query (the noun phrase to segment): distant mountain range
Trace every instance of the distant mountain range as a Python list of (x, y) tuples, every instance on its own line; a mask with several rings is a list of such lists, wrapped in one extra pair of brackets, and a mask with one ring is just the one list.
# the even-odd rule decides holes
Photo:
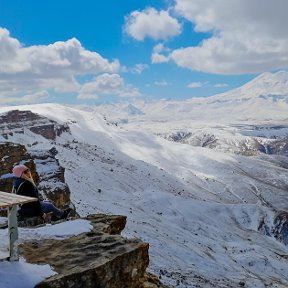
[[(130, 130), (144, 130), (169, 140), (212, 149), (246, 155), (254, 155), (260, 152), (268, 154), (288, 155), (288, 114), (288, 72), (282, 71), (275, 73), (264, 73), (241, 87), (224, 93), (208, 97), (198, 98), (193, 98), (183, 101), (174, 101), (136, 102), (132, 104), (118, 104), (99, 106), (92, 109), (98, 113), (106, 115), (106, 119), (118, 124), (123, 128)], [(132, 106), (135, 113), (129, 113)]]
[[(264, 122), (271, 121), (274, 123), (288, 120), (288, 72), (284, 71), (275, 73), (264, 73), (239, 88), (234, 89), (224, 93), (208, 97), (194, 98), (182, 101), (170, 101), (166, 100), (151, 102), (147, 102), (137, 101), (133, 104), (122, 104), (102, 105), (97, 107), (96, 111), (107, 116), (107, 118), (116, 121), (127, 123), (129, 120), (145, 122), (158, 121), (174, 122), (191, 119), (198, 122), (205, 121), (217, 123), (218, 122), (234, 123), (239, 121), (243, 122), (260, 121)], [(136, 112), (130, 114), (131, 106)]]

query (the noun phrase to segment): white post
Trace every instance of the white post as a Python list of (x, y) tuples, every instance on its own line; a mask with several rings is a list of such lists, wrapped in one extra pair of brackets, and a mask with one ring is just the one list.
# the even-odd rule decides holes
[(15, 204), (8, 208), (8, 223), (9, 243), (9, 251), (10, 255), (9, 260), (12, 261), (17, 261), (19, 260), (18, 247), (18, 231), (17, 212), (17, 205)]

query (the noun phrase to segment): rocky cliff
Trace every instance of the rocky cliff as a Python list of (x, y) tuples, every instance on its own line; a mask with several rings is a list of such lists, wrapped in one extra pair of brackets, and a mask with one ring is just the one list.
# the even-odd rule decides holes
[(149, 253), (148, 255), (149, 244), (145, 243), (138, 239), (125, 239), (119, 235), (124, 228), (126, 223), (126, 217), (122, 216), (106, 215), (100, 215), (91, 215), (87, 217), (93, 226), (93, 230), (64, 240), (45, 240), (23, 243), (20, 248), (22, 256), (30, 263), (43, 264), (49, 264), (57, 274), (43, 281), (36, 286), (38, 288), (74, 287), (97, 288), (148, 288), (164, 287), (156, 277), (146, 272), (149, 262)]
[(66, 125), (61, 125), (54, 121), (34, 113), (30, 111), (25, 111), (13, 110), (0, 115), (0, 135), (6, 139), (9, 139), (9, 136), (13, 136), (15, 134), (24, 134), (24, 129), (30, 130), (32, 132), (40, 135), (47, 139), (53, 140), (64, 132), (69, 132), (69, 127)]
[(58, 161), (55, 157), (55, 152), (53, 149), (45, 151), (35, 151), (31, 150), (28, 152), (25, 146), (18, 144), (8, 142), (4, 143), (0, 143), (0, 179), (1, 191), (11, 192), (12, 188), (13, 176), (11, 173), (13, 166), (19, 164), (23, 164), (30, 168), (34, 179), (38, 185), (39, 191), (43, 198), (48, 198), (54, 202), (56, 206), (63, 208), (71, 205), (70, 200), (70, 191), (68, 186), (65, 182), (64, 175), (64, 168), (60, 166)]
[(12, 188), (12, 179), (10, 174), (14, 165), (23, 164), (27, 166), (31, 169), (34, 180), (38, 184), (39, 190), (43, 198), (48, 198), (54, 202), (56, 206), (63, 208), (70, 205), (70, 192), (69, 188), (65, 182), (64, 175), (64, 168), (60, 166), (58, 161), (55, 157), (58, 151), (54, 148), (47, 150), (43, 149), (39, 151), (33, 149), (33, 143), (27, 147), (18, 143), (9, 142), (9, 137), (13, 142), (13, 136), (18, 135), (24, 135), (29, 132), (40, 135), (51, 142), (58, 136), (65, 132), (69, 133), (69, 127), (58, 123), (54, 121), (29, 111), (13, 110), (0, 115), (0, 135), (7, 141), (0, 143), (0, 183), (2, 191), (10, 192)]
[[(149, 244), (137, 239), (124, 239), (120, 234), (126, 223), (126, 216), (92, 215), (87, 217), (93, 226), (93, 230), (88, 233), (85, 233), (62, 240), (39, 240), (35, 239), (31, 242), (22, 243), (20, 247), (20, 253), (29, 263), (49, 264), (57, 274), (40, 283), (35, 287), (55, 287), (116, 288), (150, 288), (165, 287), (156, 276), (146, 272), (149, 262)], [(10, 192), (12, 188), (13, 176), (11, 172), (14, 165), (23, 164), (29, 167), (37, 184), (42, 197), (52, 200), (57, 207), (63, 208), (68, 206), (74, 207), (70, 200), (70, 190), (65, 181), (64, 171), (56, 157), (58, 152), (55, 147), (40, 150), (34, 149), (34, 143), (25, 146), (18, 143), (8, 142), (13, 140), (15, 136), (20, 135), (25, 136), (25, 133), (31, 133), (38, 134), (47, 139), (50, 144), (63, 132), (69, 133), (69, 128), (46, 118), (28, 111), (20, 111), (16, 110), (0, 115), (0, 135), (6, 140), (0, 143), (0, 181), (1, 191)], [(73, 215), (78, 215), (76, 210)]]

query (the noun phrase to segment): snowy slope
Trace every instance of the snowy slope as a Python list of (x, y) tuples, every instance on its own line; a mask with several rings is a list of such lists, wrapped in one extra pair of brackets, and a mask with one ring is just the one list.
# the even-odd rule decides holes
[[(57, 156), (62, 166), (66, 168), (65, 177), (70, 188), (72, 201), (81, 215), (98, 212), (128, 215), (128, 222), (125, 234), (129, 237), (139, 237), (150, 243), (150, 269), (162, 277), (163, 282), (178, 287), (192, 287), (198, 283), (201, 287), (236, 287), (245, 283), (246, 287), (264, 287), (269, 284), (273, 287), (288, 287), (287, 247), (274, 239), (258, 232), (258, 226), (263, 220), (268, 225), (272, 225), (275, 209), (287, 209), (288, 203), (287, 191), (288, 183), (287, 169), (281, 168), (277, 161), (270, 161), (270, 158), (248, 157), (168, 141), (142, 129), (137, 129), (139, 122), (129, 129), (107, 124), (100, 115), (93, 110), (52, 104), (43, 104), (18, 107), (12, 107), (38, 113), (60, 123), (68, 123), (72, 134), (63, 134), (54, 144), (36, 135), (27, 135), (22, 139), (10, 137), (8, 141), (23, 141), (22, 144), (36, 142), (35, 149), (48, 149), (55, 146), (59, 152)], [(11, 109), (11, 107), (0, 107), (0, 114)], [(234, 128), (228, 125), (227, 129), (232, 132)]]
[(165, 101), (145, 102), (137, 101), (133, 105), (143, 113), (134, 116), (127, 113), (127, 104), (117, 104), (92, 107), (86, 109), (105, 115), (106, 119), (129, 131), (134, 130), (144, 130), (167, 139), (196, 146), (212, 148), (218, 151), (247, 155), (257, 155), (259, 151), (283, 155), (288, 155), (288, 144), (281, 141), (288, 138), (288, 72), (282, 71), (275, 73), (264, 73), (241, 87), (224, 93), (204, 98), (193, 98), (183, 101)]

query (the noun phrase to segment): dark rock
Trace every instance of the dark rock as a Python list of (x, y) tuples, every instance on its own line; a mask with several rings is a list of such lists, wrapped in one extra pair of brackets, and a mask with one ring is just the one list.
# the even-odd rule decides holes
[(45, 223), (44, 219), (41, 217), (35, 216), (37, 217), (27, 217), (29, 218), (18, 217), (18, 226), (21, 227), (33, 227), (41, 225), (44, 225)]
[(285, 245), (288, 245), (288, 212), (284, 211), (282, 211), (276, 214), (274, 221), (274, 226), (272, 232), (272, 233), (276, 239)]

